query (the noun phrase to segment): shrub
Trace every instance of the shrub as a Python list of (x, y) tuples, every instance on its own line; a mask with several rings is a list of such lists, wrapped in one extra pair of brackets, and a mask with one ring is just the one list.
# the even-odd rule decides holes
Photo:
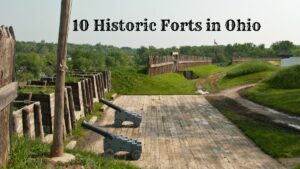
[(300, 87), (300, 65), (290, 66), (292, 67), (283, 68), (281, 69), (269, 78), (265, 80), (265, 84), (266, 82), (270, 87), (280, 89), (299, 89)]

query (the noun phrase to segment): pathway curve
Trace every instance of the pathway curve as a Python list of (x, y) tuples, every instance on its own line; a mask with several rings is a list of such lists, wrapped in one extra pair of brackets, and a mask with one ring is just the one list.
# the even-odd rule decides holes
[(248, 85), (244, 85), (228, 89), (218, 92), (220, 93), (212, 94), (209, 95), (213, 96), (219, 96), (217, 95), (228, 97), (233, 99), (245, 107), (257, 113), (262, 114), (270, 118), (275, 122), (277, 123), (281, 123), (297, 129), (300, 130), (300, 117), (292, 116), (288, 115), (284, 113), (273, 109), (253, 102), (247, 99), (243, 98), (239, 95), (239, 91), (247, 88), (252, 87), (256, 84), (246, 84)]

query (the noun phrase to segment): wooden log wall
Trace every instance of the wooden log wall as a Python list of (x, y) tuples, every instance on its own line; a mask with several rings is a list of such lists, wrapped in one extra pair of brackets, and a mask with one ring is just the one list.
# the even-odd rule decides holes
[(16, 99), (18, 101), (39, 101), (41, 105), (42, 113), (42, 118), (43, 128), (46, 134), (47, 133), (53, 133), (53, 128), (54, 112), (54, 108), (55, 100), (54, 93), (46, 94), (38, 94), (22, 93), (21, 95), (20, 93)]
[[(27, 105), (19, 110), (12, 113), (12, 105), (11, 103), (17, 96), (18, 83), (14, 82), (14, 66), (15, 44), (16, 42), (12, 27), (8, 28), (1, 26), (0, 31), (0, 110), (0, 168), (4, 168), (7, 163), (10, 151), (10, 142), (11, 133), (14, 132), (20, 135), (24, 135), (34, 139), (36, 137), (43, 138), (46, 133), (53, 133), (54, 101), (54, 93), (50, 94), (21, 94), (18, 100), (23, 101), (26, 105), (32, 101), (40, 101)], [(96, 74), (91, 78), (87, 78), (75, 84), (71, 85), (65, 89), (65, 112), (64, 117), (65, 119), (64, 128), (67, 133), (71, 133), (71, 131), (76, 125), (75, 120), (82, 116), (76, 116), (76, 110), (84, 112), (85, 114), (89, 114), (93, 107), (93, 101), (96, 101), (103, 97), (105, 92), (111, 90), (111, 75), (109, 71), (104, 71), (102, 72), (93, 72)], [(55, 77), (50, 78), (46, 78), (41, 81), (30, 81), (28, 85), (41, 86), (47, 86), (49, 81), (51, 82), (55, 82)], [(86, 105), (87, 112), (84, 110), (85, 106)]]
[[(74, 106), (75, 116), (76, 120), (77, 120), (84, 116), (84, 107), (83, 98), (82, 87), (82, 83), (80, 82), (73, 82), (69, 83), (64, 84), (67, 86), (68, 90), (68, 96), (71, 97), (72, 97), (73, 101), (72, 101)], [(70, 97), (69, 100), (71, 99)], [(71, 105), (70, 107), (72, 107)]]
[(192, 56), (182, 55), (178, 57), (178, 71), (190, 67), (203, 65), (212, 64), (212, 59), (208, 57), (202, 57)]
[[(90, 114), (93, 109), (94, 102), (99, 102), (100, 98), (104, 97), (105, 90), (109, 91), (111, 87), (111, 74), (107, 71), (102, 72), (90, 73), (83, 72), (85, 73), (72, 74), (79, 79), (79, 82), (66, 83), (65, 94), (64, 99), (65, 103), (64, 108), (64, 137), (72, 133), (72, 131), (76, 126), (76, 120), (86, 115)], [(31, 138), (37, 137), (37, 133), (41, 133), (41, 129), (33, 128), (34, 124), (41, 124), (43, 133), (45, 131), (46, 134), (51, 134), (53, 131), (54, 109), (54, 93), (48, 94), (39, 94), (23, 93), (18, 96), (16, 103), (25, 103), (29, 104), (33, 101), (39, 101), (40, 111), (38, 111), (36, 104), (29, 106), (24, 106), (19, 110), (14, 113), (14, 117), (13, 121), (14, 125), (14, 132), (21, 136), (25, 135)], [(23, 87), (32, 87), (41, 88), (45, 87), (54, 86), (55, 82), (55, 78), (43, 78), (39, 81), (29, 81), (28, 85)], [(34, 112), (39, 112), (42, 114), (38, 115)], [(82, 115), (77, 114), (82, 110)], [(41, 118), (40, 122), (38, 122), (37, 118)]]
[(103, 91), (108, 92), (109, 92), (109, 91), (111, 87), (111, 73), (108, 71), (102, 71), (103, 76), (104, 80), (103, 78), (104, 82), (104, 88), (105, 90)]
[(24, 135), (30, 138), (39, 138), (43, 139), (44, 137), (44, 132), (42, 122), (42, 118), (41, 107), (40, 102), (34, 102), (27, 105), (28, 102), (14, 102), (14, 104), (20, 105), (20, 103), (25, 106), (15, 111), (13, 111), (12, 118), (11, 123), (12, 121), (12, 132), (16, 133), (17, 136), (22, 136)]
[(16, 42), (14, 33), (12, 27), (6, 28), (8, 27), (1, 26), (0, 29), (0, 169), (6, 166), (9, 157), (10, 147), (10, 135), (11, 137), (10, 131), (11, 127), (10, 123), (10, 119), (12, 111), (11, 102), (15, 99), (17, 92), (17, 83), (12, 83), (14, 79), (14, 66), (15, 44)]
[(156, 56), (151, 56), (149, 57), (148, 70), (148, 74), (151, 75), (155, 75), (159, 74), (175, 72), (176, 70), (176, 62), (175, 57), (171, 56), (162, 56), (164, 57)]
[[(83, 96), (82, 93), (82, 85), (80, 81), (78, 82), (69, 82), (65, 83), (66, 88), (70, 88), (72, 89), (67, 89), (73, 93), (68, 92), (68, 97), (73, 97), (73, 101), (76, 120), (77, 120), (84, 116)], [(43, 77), (45, 78), (41, 78), (41, 81), (47, 81), (47, 84), (50, 86), (54, 86), (55, 84), (55, 78), (49, 78)]]
[(148, 70), (148, 74), (150, 75), (154, 75), (168, 73), (176, 72), (188, 67), (197, 66), (201, 65), (212, 64), (212, 59), (207, 57), (190, 56), (180, 55), (178, 56), (151, 56), (149, 57)]

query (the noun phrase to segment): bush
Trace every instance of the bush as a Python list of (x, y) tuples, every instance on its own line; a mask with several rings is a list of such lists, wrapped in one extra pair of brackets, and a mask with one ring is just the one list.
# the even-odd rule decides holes
[(289, 67), (280, 69), (279, 71), (269, 78), (265, 80), (265, 84), (266, 82), (271, 88), (284, 89), (300, 89), (300, 65), (296, 65)]
[(255, 61), (251, 61), (234, 66), (232, 69), (227, 72), (226, 77), (227, 78), (232, 78), (236, 77), (250, 74), (255, 73), (266, 71), (276, 70), (275, 69), (276, 67), (271, 64), (267, 62), (258, 60), (253, 60)]

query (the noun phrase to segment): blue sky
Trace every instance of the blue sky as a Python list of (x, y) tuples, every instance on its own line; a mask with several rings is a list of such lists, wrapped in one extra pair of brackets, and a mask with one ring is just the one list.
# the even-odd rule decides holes
[[(98, 43), (134, 47), (147, 46), (166, 47), (188, 45), (213, 45), (214, 38), (220, 44), (252, 42), (256, 44), (265, 44), (268, 46), (275, 41), (284, 40), (288, 40), (292, 41), (296, 44), (300, 44), (300, 1), (296, 0), (218, 0), (122, 0), (73, 0), (71, 18), (69, 37), (69, 42), (82, 44), (85, 43), (94, 44)], [(28, 0), (24, 1), (8, 0), (1, 0), (0, 24), (14, 27), (17, 40), (24, 41), (38, 41), (45, 40), (48, 42), (56, 42), (58, 38), (58, 32), (60, 8), (60, 0)], [(212, 20), (221, 22), (222, 26), (222, 32), (208, 32), (204, 31), (198, 32), (162, 32), (158, 31), (154, 32), (95, 32), (91, 31), (83, 32), (73, 32), (71, 28), (73, 19), (87, 19), (91, 21), (94, 19), (105, 19), (107, 18), (117, 21), (121, 19), (128, 21), (142, 21), (145, 17), (149, 20), (155, 21), (159, 24), (159, 20), (168, 18), (175, 21), (187, 21), (191, 19), (204, 22), (208, 17)], [(263, 28), (258, 32), (229, 32), (224, 29), (223, 23), (229, 19), (240, 19), (245, 20), (248, 18), (260, 22)]]

